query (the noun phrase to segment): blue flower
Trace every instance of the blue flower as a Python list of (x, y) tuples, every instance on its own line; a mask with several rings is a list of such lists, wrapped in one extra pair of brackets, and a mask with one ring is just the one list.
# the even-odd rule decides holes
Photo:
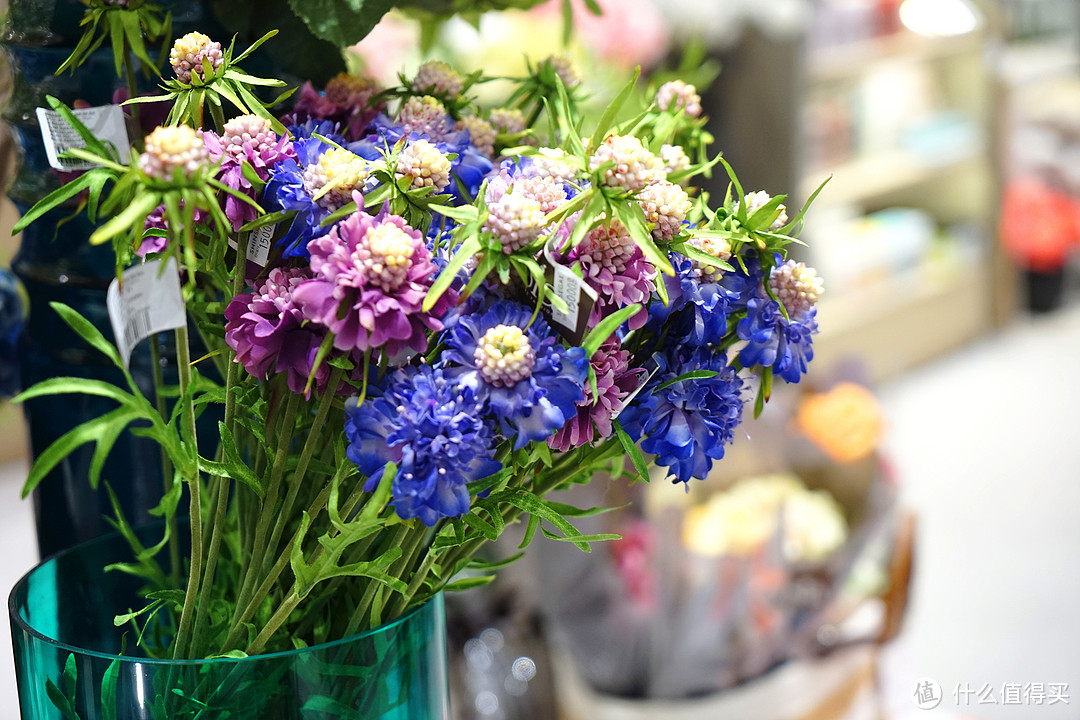
[(332, 146), (312, 137), (294, 141), (297, 160), (287, 159), (271, 170), (269, 181), (263, 195), (268, 212), (281, 211), (296, 211), (295, 216), (286, 234), (276, 241), (283, 249), (283, 256), (309, 258), (306, 247), (308, 242), (329, 232), (330, 227), (321, 227), (321, 222), (330, 215), (330, 210), (319, 205), (305, 187), (304, 168), (317, 163), (320, 156)]
[(766, 297), (750, 299), (747, 306), (747, 315), (737, 324), (738, 337), (748, 343), (739, 353), (738, 360), (745, 367), (756, 365), (771, 367), (774, 373), (789, 383), (798, 383), (813, 357), (812, 335), (817, 334), (816, 307), (788, 318), (781, 313), (779, 302)]
[(361, 190), (371, 170), (370, 163), (350, 151), (334, 147), (320, 139), (312, 137), (297, 140), (294, 144), (296, 160), (289, 159), (279, 163), (270, 171), (270, 179), (263, 195), (268, 211), (292, 211), (296, 213), (287, 233), (277, 241), (285, 257), (311, 258), (306, 246), (311, 240), (327, 234), (333, 227), (321, 225), (331, 214), (353, 198), (352, 192)]
[(499, 419), (501, 431), (506, 438), (515, 438), (515, 450), (530, 442), (547, 439), (577, 413), (576, 403), (584, 399), (584, 385), (588, 370), (588, 359), (583, 349), (578, 347), (566, 349), (556, 343), (545, 322), (539, 318), (532, 321), (532, 311), (523, 305), (499, 299), (481, 314), (464, 315), (458, 318), (446, 335), (447, 348), (441, 359), (448, 364), (447, 373), (488, 403), (493, 415)]
[(502, 465), (493, 459), (494, 432), (487, 422), (484, 404), (470, 388), (461, 386), (443, 372), (426, 365), (397, 371), (385, 392), (374, 388), (376, 396), (359, 405), (354, 397), (346, 406), (346, 434), (350, 443), (346, 455), (369, 477), (364, 490), (373, 491), (380, 481), (387, 462), (394, 461), (398, 467), (392, 482), (392, 497), (397, 514), (404, 519), (418, 518), (429, 527), (445, 517), (459, 517), (469, 511), (471, 497), (466, 484), (498, 472)]
[[(719, 343), (728, 332), (728, 321), (731, 314), (746, 307), (747, 300), (760, 294), (762, 272), (755, 256), (746, 257), (746, 272), (735, 262), (733, 271), (721, 273), (704, 273), (698, 265), (681, 254), (671, 253), (669, 257), (675, 270), (675, 275), (664, 277), (669, 298), (667, 307), (656, 298), (649, 306), (650, 326), (656, 332), (665, 324), (669, 324), (669, 334), (682, 338), (681, 342), (691, 347), (696, 347)], [(671, 316), (685, 310), (684, 316), (670, 320)]]
[(340, 128), (338, 124), (328, 120), (321, 120), (310, 118), (301, 124), (288, 125), (287, 129), (292, 136), (294, 141), (311, 138), (316, 134), (326, 138), (339, 145), (344, 146), (348, 140), (338, 132)]
[[(619, 421), (632, 439), (641, 441), (641, 450), (656, 455), (656, 463), (670, 469), (678, 481), (688, 482), (691, 477), (704, 479), (710, 471), (714, 460), (722, 458), (727, 444), (734, 440), (734, 431), (741, 421), (744, 401), (742, 395), (743, 381), (728, 364), (726, 355), (703, 347), (675, 351), (635, 400), (620, 416)], [(717, 373), (714, 377), (684, 380), (658, 390), (665, 383), (689, 372), (709, 369)]]

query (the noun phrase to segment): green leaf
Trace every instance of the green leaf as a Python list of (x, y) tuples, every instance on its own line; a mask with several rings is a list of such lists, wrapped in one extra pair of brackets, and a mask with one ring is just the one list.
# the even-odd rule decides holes
[(780, 206), (788, 196), (784, 195), (779, 195), (771, 198), (768, 202), (746, 218), (746, 227), (753, 231), (763, 230), (767, 230), (780, 215), (781, 211)]
[(12, 235), (20, 232), (43, 215), (61, 205), (87, 188), (95, 181), (89, 172), (76, 178), (50, 193), (36, 203), (21, 217), (12, 230)]
[(459, 591), (490, 585), (496, 579), (496, 575), (490, 574), (461, 579), (447, 584), (443, 589), (450, 592)]
[(608, 340), (618, 327), (635, 315), (641, 310), (641, 304), (631, 304), (606, 317), (591, 330), (583, 340), (581, 346), (590, 358), (604, 342)]
[(60, 114), (63, 118), (76, 132), (85, 143), (86, 149), (102, 157), (116, 159), (115, 154), (111, 153), (102, 141), (97, 138), (75, 115), (72, 110), (59, 100), (51, 95), (47, 95), (46, 100), (52, 109)]
[(560, 514), (543, 500), (534, 494), (524, 489), (518, 489), (505, 498), (505, 501), (532, 515), (539, 516), (541, 520), (549, 522), (564, 534), (566, 541), (571, 542), (584, 552), (592, 552), (588, 542), (580, 532)]
[(63, 716), (69, 720), (81, 720), (74, 707), (73, 703), (67, 699), (51, 679), (46, 679), (46, 691), (50, 700)]
[[(674, 275), (674, 270), (666, 253), (657, 246), (654, 239), (647, 229), (648, 226), (643, 211), (637, 201), (631, 202), (613, 203), (613, 210), (643, 253), (656, 269), (668, 275)], [(656, 288), (660, 291), (663, 282), (659, 281)]]
[[(735, 270), (732, 266), (719, 258), (701, 250), (688, 243), (683, 243), (672, 249), (688, 258), (697, 262), (719, 268), (729, 272)], [(709, 235), (728, 237), (734, 236), (729, 233), (709, 233)], [(694, 233), (694, 237), (706, 237), (706, 232), (704, 231)]]
[(480, 250), (479, 241), (475, 238), (468, 238), (457, 250), (447, 265), (441, 272), (432, 285), (421, 307), (424, 312), (429, 312), (441, 296), (450, 286), (454, 281), (458, 272), (470, 258)]
[(219, 429), (221, 440), (221, 444), (226, 460), (225, 464), (229, 471), (229, 475), (232, 479), (242, 482), (253, 490), (261, 500), (265, 495), (265, 491), (261, 484), (259, 476), (247, 466), (240, 457), (236, 442), (229, 428), (223, 421), (219, 421)]
[(471, 512), (461, 517), (466, 525), (480, 533), (486, 539), (492, 542), (498, 540), (499, 534), (498, 530), (492, 525), (478, 516), (475, 512)]
[(671, 379), (658, 386), (655, 391), (663, 390), (677, 383), (689, 380), (696, 379), (712, 378), (718, 374), (717, 371), (707, 370), (697, 370), (688, 372)]
[(101, 690), (101, 704), (102, 720), (117, 720), (116, 703), (116, 689), (119, 675), (120, 663), (120, 659), (118, 656), (110, 663), (103, 676)]
[(138, 611), (115, 615), (113, 619), (113, 623), (115, 627), (120, 627), (134, 619), (152, 610), (162, 602), (161, 600), (155, 600)]
[(431, 205), (431, 209), (460, 223), (467, 223), (477, 220), (478, 214), (476, 207), (472, 205), (454, 206), (439, 204)]
[[(553, 540), (564, 542), (571, 542), (580, 547), (579, 543), (585, 543), (588, 548), (588, 543), (620, 540), (622, 536), (612, 533), (601, 533), (584, 535), (580, 534), (574, 537), (565, 537), (557, 535), (541, 527), (541, 531), (546, 538)], [(591, 552), (591, 548), (587, 552)]]
[(630, 457), (636, 471), (639, 477), (647, 483), (649, 479), (648, 466), (640, 449), (629, 436), (617, 420), (613, 420), (613, 426), (626, 454)]
[(129, 393), (105, 381), (88, 378), (64, 377), (48, 378), (37, 383), (13, 398), (12, 402), (19, 403), (38, 397), (62, 394), (82, 394), (110, 398), (127, 407), (135, 408), (135, 398)]
[(22, 497), (28, 496), (45, 477), (61, 462), (76, 449), (89, 442), (98, 440), (109, 424), (116, 421), (115, 411), (102, 416), (96, 417), (77, 426), (60, 437), (38, 456), (31, 469), (23, 488)]
[(746, 220), (746, 210), (747, 204), (745, 201), (745, 193), (742, 186), (730, 164), (721, 156), (718, 159), (725, 169), (735, 189), (739, 206), (738, 219), (740, 223), (745, 224)]
[(778, 231), (782, 235), (791, 235), (800, 225), (806, 213), (812, 204), (825, 187), (828, 182), (833, 178), (830, 176), (819, 185), (806, 201), (795, 217), (786, 225)]
[(599, 120), (596, 128), (590, 138), (587, 153), (591, 156), (604, 140), (610, 128), (622, 107), (633, 93), (641, 73), (641, 69), (639, 65), (635, 70), (633, 76), (616, 97), (607, 107)]
[(535, 535), (540, 523), (540, 517), (530, 514), (527, 527), (522, 541), (517, 548), (522, 549), (527, 548), (531, 543)]
[(394, 5), (393, 0), (288, 0), (289, 6), (297, 16), (301, 18), (316, 37), (323, 39), (342, 47), (353, 45), (363, 39), (381, 19)]
[(89, 469), (89, 480), (92, 488), (97, 489), (105, 461), (119, 437), (130, 423), (140, 417), (140, 412), (119, 408), (101, 417), (104, 418), (111, 418), (100, 431)]
[(128, 231), (137, 225), (141, 227), (146, 217), (160, 204), (160, 199), (153, 193), (145, 193), (136, 198), (119, 214), (93, 232), (89, 239), (91, 244), (101, 244), (122, 233)]

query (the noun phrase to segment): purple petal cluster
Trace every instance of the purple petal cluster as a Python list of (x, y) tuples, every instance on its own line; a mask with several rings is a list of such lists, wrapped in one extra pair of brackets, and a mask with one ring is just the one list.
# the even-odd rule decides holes
[(734, 270), (726, 272), (714, 272), (677, 253), (670, 253), (669, 257), (675, 270), (675, 275), (664, 277), (668, 294), (667, 306), (655, 299), (649, 308), (650, 323), (658, 327), (668, 323), (670, 333), (676, 330), (683, 343), (692, 347), (705, 346), (716, 343), (727, 334), (729, 317), (736, 311), (744, 309), (748, 300), (762, 294), (761, 283), (762, 274), (757, 259), (751, 256), (745, 258), (746, 270), (732, 260)]
[[(257, 200), (257, 192), (243, 171), (244, 163), (248, 164), (263, 182), (269, 179), (272, 168), (283, 161), (296, 159), (296, 153), (287, 135), (279, 137), (271, 130), (269, 121), (254, 115), (236, 117), (225, 124), (222, 135), (218, 135), (212, 131), (204, 131), (203, 140), (212, 162), (220, 162), (218, 180), (228, 187), (244, 194), (253, 200)], [(234, 231), (238, 231), (243, 225), (256, 219), (257, 211), (254, 205), (247, 203), (232, 195), (224, 194), (224, 211)]]
[(428, 333), (442, 331), (441, 317), (458, 299), (452, 289), (445, 292), (430, 312), (423, 312), (420, 307), (438, 272), (424, 237), (401, 218), (384, 211), (376, 217), (359, 210), (335, 226), (328, 235), (312, 240), (308, 246), (313, 277), (296, 288), (293, 296), (307, 318), (329, 329), (335, 335), (334, 346), (341, 351), (380, 349), (390, 357), (407, 350), (419, 352), (428, 347)]
[(387, 462), (394, 462), (398, 469), (392, 481), (393, 504), (399, 516), (405, 519), (418, 518), (429, 527), (445, 517), (459, 517), (469, 511), (470, 499), (467, 483), (484, 478), (500, 470), (501, 465), (493, 459), (495, 436), (485, 417), (485, 407), (474, 391), (451, 380), (443, 371), (423, 365), (418, 368), (407, 368), (396, 373), (385, 391), (376, 390), (377, 396), (360, 405), (355, 397), (347, 403), (345, 429), (349, 444), (347, 455), (369, 479), (364, 489), (372, 492), (381, 480)]
[[(297, 268), (273, 268), (265, 280), (254, 292), (236, 295), (226, 308), (226, 342), (236, 353), (236, 358), (252, 376), (263, 379), (277, 373), (286, 373), (288, 386), (294, 393), (303, 394), (318, 350), (325, 336), (325, 329), (306, 322), (294, 296), (296, 288), (313, 277), (308, 270)], [(316, 373), (314, 385), (318, 394), (324, 390), (329, 379), (330, 367), (323, 362)]]
[(587, 376), (588, 360), (583, 349), (576, 347), (567, 349), (557, 344), (546, 323), (541, 319), (533, 320), (531, 308), (501, 299), (481, 314), (460, 316), (446, 335), (447, 349), (441, 357), (448, 366), (447, 375), (488, 403), (492, 412), (499, 420), (502, 434), (507, 438), (515, 438), (515, 449), (525, 446), (528, 442), (546, 440), (577, 414), (577, 403), (584, 399), (583, 386)]
[[(566, 255), (567, 264), (579, 263), (585, 280), (598, 293), (598, 301), (589, 317), (589, 327), (594, 326), (608, 315), (629, 304), (640, 303), (644, 308), (655, 288), (656, 270), (646, 259), (623, 225), (616, 220), (609, 224), (600, 226), (590, 231), (583, 240)], [(627, 322), (631, 330), (642, 327), (649, 317), (644, 309)]]
[(577, 403), (577, 412), (548, 442), (553, 449), (563, 451), (591, 443), (595, 440), (609, 437), (613, 430), (612, 419), (621, 412), (626, 397), (637, 388), (644, 373), (643, 368), (629, 368), (630, 354), (622, 349), (618, 340), (613, 339), (599, 347), (590, 360), (596, 379), (596, 394), (587, 386), (585, 399)]
[[(656, 464), (669, 468), (677, 481), (688, 482), (690, 478), (705, 479), (714, 461), (723, 457), (726, 445), (732, 443), (735, 429), (741, 421), (744, 401), (742, 395), (743, 381), (728, 364), (726, 355), (704, 347), (691, 349), (679, 349), (669, 353), (667, 367), (656, 374), (646, 387), (620, 417), (620, 422), (632, 439), (639, 441), (642, 451), (656, 455)], [(664, 384), (689, 372), (709, 369), (717, 373), (714, 377), (683, 380), (659, 389)]]

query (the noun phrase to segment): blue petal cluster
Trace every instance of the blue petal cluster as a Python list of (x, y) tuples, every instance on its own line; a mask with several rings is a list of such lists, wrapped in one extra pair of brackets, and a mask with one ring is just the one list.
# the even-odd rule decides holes
[[(733, 441), (735, 428), (741, 423), (743, 407), (743, 381), (729, 365), (725, 354), (700, 347), (674, 351), (629, 408), (620, 415), (619, 421), (632, 439), (641, 441), (641, 450), (656, 455), (656, 464), (669, 468), (678, 481), (687, 482), (692, 478), (705, 479), (714, 461), (723, 457), (726, 445)], [(714, 377), (682, 380), (660, 390), (661, 385), (689, 372), (709, 369), (717, 373)]]
[(812, 336), (817, 333), (816, 308), (811, 308), (806, 312), (790, 318), (785, 318), (777, 301), (767, 298), (754, 298), (747, 303), (747, 315), (737, 325), (737, 333), (740, 339), (747, 341), (747, 345), (739, 353), (738, 360), (745, 367), (759, 365), (772, 368), (774, 374), (791, 383), (798, 383), (813, 357)]
[(494, 433), (486, 421), (484, 404), (470, 388), (459, 386), (438, 369), (421, 366), (398, 371), (385, 391), (375, 389), (376, 396), (359, 406), (354, 398), (346, 406), (346, 434), (349, 440), (348, 456), (369, 479), (364, 489), (371, 492), (377, 487), (387, 462), (394, 461), (399, 468), (392, 482), (392, 497), (397, 514), (404, 519), (418, 518), (429, 527), (445, 517), (458, 517), (469, 512), (470, 497), (466, 484), (498, 472), (502, 465), (493, 459)]
[[(502, 434), (507, 438), (515, 438), (514, 448), (519, 449), (529, 442), (546, 440), (577, 414), (576, 403), (583, 400), (589, 362), (584, 350), (578, 347), (566, 349), (557, 344), (546, 323), (542, 318), (532, 319), (532, 312), (527, 306), (499, 299), (482, 313), (459, 316), (446, 335), (447, 350), (442, 354), (442, 361), (448, 364), (447, 374), (455, 378), (461, 387), (473, 390), (477, 397), (487, 401), (491, 411), (499, 421)], [(475, 365), (474, 355), (479, 342), (489, 330), (499, 325), (516, 326), (523, 330), (536, 354), (531, 374), (508, 388), (489, 384)]]
[(736, 264), (733, 271), (723, 273), (716, 282), (702, 282), (693, 262), (681, 254), (671, 253), (669, 257), (675, 270), (675, 276), (664, 276), (669, 300), (667, 307), (656, 298), (649, 306), (650, 328), (657, 332), (667, 323), (669, 336), (682, 338), (682, 343), (691, 347), (700, 347), (716, 343), (726, 335), (730, 314), (746, 307), (746, 302), (760, 292), (762, 274), (755, 256), (746, 257), (746, 270)]

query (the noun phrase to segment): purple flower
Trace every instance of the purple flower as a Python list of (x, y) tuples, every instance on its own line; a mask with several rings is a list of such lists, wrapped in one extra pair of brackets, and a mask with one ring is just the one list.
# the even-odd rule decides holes
[(612, 418), (619, 414), (623, 407), (624, 400), (640, 383), (644, 370), (640, 368), (628, 368), (629, 353), (621, 349), (619, 341), (613, 339), (600, 347), (594, 354), (590, 361), (597, 380), (597, 394), (593, 394), (590, 386), (586, 386), (587, 395), (584, 400), (577, 403), (577, 414), (547, 442), (554, 449), (563, 451), (591, 443), (596, 439), (609, 437), (613, 432)]
[[(263, 182), (269, 179), (271, 169), (279, 163), (287, 159), (296, 160), (296, 154), (292, 144), (287, 136), (278, 137), (271, 129), (269, 120), (255, 115), (246, 115), (231, 119), (226, 123), (220, 136), (211, 131), (204, 131), (203, 140), (212, 161), (222, 163), (217, 178), (225, 185), (246, 195), (253, 200), (257, 200), (257, 191), (242, 171), (245, 161), (253, 170)], [(224, 211), (235, 232), (243, 225), (256, 219), (257, 211), (255, 207), (229, 194), (224, 194)]]
[[(727, 363), (727, 356), (704, 347), (699, 348), (677, 350), (669, 354), (668, 366), (657, 373), (629, 407), (620, 415), (620, 423), (632, 439), (639, 441), (642, 450), (656, 455), (657, 464), (670, 469), (678, 481), (688, 482), (691, 477), (705, 479), (715, 459), (723, 458), (726, 445), (734, 440), (734, 430), (742, 420), (743, 399), (742, 395), (743, 381)], [(662, 385), (690, 371), (711, 370), (717, 373), (714, 377), (682, 380), (659, 390)]]
[(817, 334), (816, 309), (813, 307), (785, 318), (777, 301), (760, 297), (749, 300), (747, 307), (747, 315), (738, 323), (737, 332), (740, 339), (747, 341), (747, 345), (739, 353), (738, 360), (745, 368), (757, 365), (771, 368), (774, 373), (790, 383), (798, 383), (813, 358), (812, 335)]
[(313, 121), (329, 121), (342, 128), (344, 136), (350, 141), (357, 140), (379, 111), (379, 105), (368, 106), (379, 90), (375, 81), (369, 78), (349, 75), (342, 73), (330, 80), (323, 92), (316, 91), (310, 83), (305, 83), (302, 87), (292, 113), (282, 119), (285, 125), (298, 125)]
[(334, 346), (343, 351), (379, 349), (391, 357), (405, 350), (420, 352), (428, 347), (428, 333), (442, 330), (441, 317), (458, 299), (453, 289), (444, 293), (429, 314), (420, 308), (438, 272), (423, 236), (402, 219), (385, 211), (374, 217), (360, 210), (337, 224), (329, 234), (311, 241), (308, 246), (314, 278), (298, 286), (292, 295), (307, 318), (329, 329), (335, 335)]
[(605, 317), (621, 308), (634, 303), (642, 303), (643, 309), (628, 321), (629, 329), (636, 329), (645, 324), (648, 314), (644, 308), (655, 286), (656, 270), (646, 259), (623, 225), (618, 220), (592, 229), (578, 245), (570, 250), (566, 257), (568, 264), (580, 263), (584, 279), (598, 294), (599, 298), (589, 318), (589, 327), (594, 326)]
[(471, 388), (480, 399), (487, 401), (506, 438), (515, 438), (515, 450), (530, 442), (547, 439), (577, 413), (576, 404), (584, 399), (583, 385), (587, 376), (588, 362), (583, 349), (576, 347), (567, 349), (557, 345), (543, 319), (533, 320), (530, 308), (500, 299), (481, 315), (466, 315), (459, 317), (446, 336), (447, 349), (441, 359), (449, 364), (447, 375), (456, 379), (461, 386)]
[(355, 397), (347, 403), (345, 429), (349, 444), (346, 455), (369, 477), (364, 490), (373, 491), (381, 479), (387, 462), (394, 462), (398, 469), (392, 481), (392, 496), (396, 512), (404, 519), (418, 518), (429, 527), (445, 517), (459, 517), (469, 511), (471, 497), (466, 484), (498, 472), (502, 465), (493, 459), (494, 433), (486, 418), (486, 409), (471, 388), (458, 385), (441, 370), (422, 365), (418, 368), (409, 367), (394, 374), (386, 389), (370, 388), (374, 395), (360, 405)]
[[(254, 292), (236, 295), (225, 310), (227, 344), (236, 352), (236, 358), (252, 376), (263, 380), (276, 373), (287, 373), (287, 382), (290, 390), (301, 395), (304, 391), (318, 350), (325, 336), (325, 329), (306, 322), (296, 303), (294, 293), (301, 284), (312, 277), (309, 271), (297, 268), (273, 268), (265, 280)], [(324, 361), (316, 373), (314, 385), (319, 394), (324, 391), (331, 371), (329, 367)]]

